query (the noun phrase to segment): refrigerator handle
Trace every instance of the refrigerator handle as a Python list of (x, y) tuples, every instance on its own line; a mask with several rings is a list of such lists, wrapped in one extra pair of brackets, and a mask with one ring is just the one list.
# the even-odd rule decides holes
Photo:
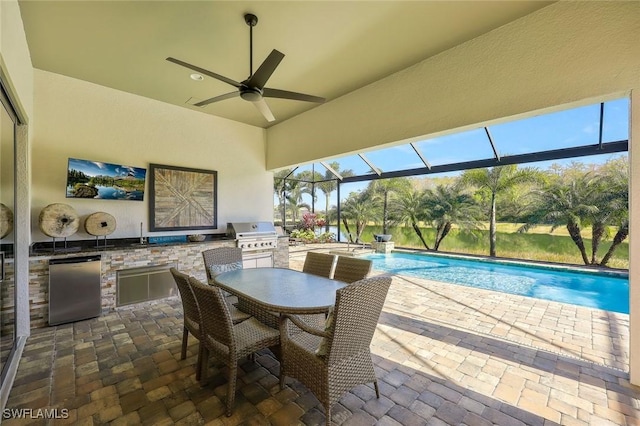
[(0, 251), (0, 283), (5, 281), (5, 253), (4, 251)]

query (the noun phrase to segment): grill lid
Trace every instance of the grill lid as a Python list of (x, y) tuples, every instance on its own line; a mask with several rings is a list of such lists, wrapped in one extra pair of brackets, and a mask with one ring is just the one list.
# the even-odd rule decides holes
[(234, 239), (237, 239), (253, 237), (276, 237), (277, 235), (274, 225), (270, 222), (231, 222), (227, 224), (227, 237)]

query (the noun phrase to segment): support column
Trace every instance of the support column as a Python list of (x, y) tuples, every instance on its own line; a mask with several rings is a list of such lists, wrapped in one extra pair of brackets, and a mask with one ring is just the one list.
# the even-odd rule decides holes
[(629, 198), (629, 286), (630, 290), (629, 345), (629, 360), (630, 382), (635, 385), (640, 386), (640, 89), (631, 92), (630, 130), (629, 139)]

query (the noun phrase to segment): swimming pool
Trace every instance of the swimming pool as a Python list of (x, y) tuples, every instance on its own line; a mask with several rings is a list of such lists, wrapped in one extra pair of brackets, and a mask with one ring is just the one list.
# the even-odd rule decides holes
[(390, 273), (411, 276), (514, 294), (584, 306), (628, 314), (629, 310), (629, 283), (627, 278), (604, 273), (580, 272), (554, 268), (548, 268), (491, 261), (471, 260), (435, 255), (394, 252), (390, 254), (372, 254), (364, 257), (373, 260), (373, 269)]

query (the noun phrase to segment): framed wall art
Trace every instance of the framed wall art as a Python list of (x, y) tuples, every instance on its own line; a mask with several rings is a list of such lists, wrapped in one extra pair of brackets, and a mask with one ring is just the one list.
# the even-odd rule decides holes
[(118, 164), (69, 158), (68, 162), (66, 196), (68, 198), (110, 199), (117, 200), (124, 200), (143, 201), (145, 184), (146, 169)]
[(217, 172), (215, 171), (154, 164), (150, 164), (149, 171), (149, 193), (149, 231), (163, 231), (209, 229), (217, 229)]

